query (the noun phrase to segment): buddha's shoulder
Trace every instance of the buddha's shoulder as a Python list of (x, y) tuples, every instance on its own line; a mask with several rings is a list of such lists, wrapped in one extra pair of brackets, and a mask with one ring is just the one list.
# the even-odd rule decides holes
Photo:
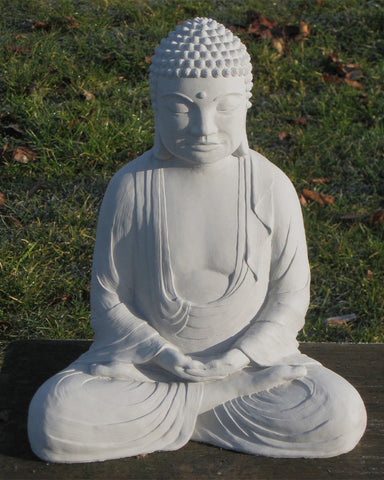
[(151, 170), (152, 157), (149, 150), (135, 159), (131, 161), (125, 165), (115, 173), (110, 181), (108, 188), (117, 189), (124, 188), (131, 185), (135, 181), (135, 177), (141, 172)]
[(278, 167), (258, 152), (250, 150), (250, 156), (252, 164), (252, 168), (255, 173), (253, 176), (254, 177), (254, 181), (258, 183), (258, 188), (268, 190), (273, 194), (278, 194), (280, 197), (282, 192), (289, 194), (294, 194), (296, 197), (296, 191), (289, 177)]

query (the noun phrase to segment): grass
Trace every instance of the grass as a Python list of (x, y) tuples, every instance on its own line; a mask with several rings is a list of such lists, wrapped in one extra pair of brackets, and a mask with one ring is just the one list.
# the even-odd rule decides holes
[[(252, 56), (254, 71), (253, 105), (248, 118), (249, 144), (273, 161), (290, 176), (299, 194), (305, 188), (334, 196), (334, 203), (324, 207), (313, 201), (303, 208), (312, 274), (312, 301), (300, 340), (317, 341), (383, 342), (384, 266), (383, 220), (370, 214), (383, 209), (384, 177), (384, 88), (384, 7), (375, 1), (329, 0), (264, 2), (260, 0), (206, 1), (65, 0), (61, 1), (16, 0), (0, 3), (0, 138), (3, 151), (0, 166), (0, 191), (6, 199), (0, 210), (0, 341), (7, 341), (19, 338), (91, 338), (89, 323), (89, 283), (97, 213), (108, 179), (125, 163), (151, 147), (154, 131), (148, 84), (149, 57), (158, 43), (179, 21), (195, 16), (211, 16), (228, 26), (245, 23), (247, 9), (253, 9), (282, 24), (298, 25), (301, 20), (312, 27), (308, 39), (289, 42), (280, 55), (269, 40), (256, 41), (240, 33)], [(363, 75), (360, 89), (346, 83), (326, 83), (322, 75), (328, 72), (327, 57), (335, 52), (344, 64), (357, 64)], [(29, 146), (38, 156), (24, 164), (14, 161), (10, 152), (18, 146)], [(332, 327), (323, 325), (327, 317), (355, 313), (356, 321), (346, 326)], [(36, 21), (46, 22), (46, 29), (31, 28)], [(329, 183), (314, 183), (313, 178), (330, 178)], [(342, 220), (342, 215), (355, 214), (353, 220)], [(305, 125), (292, 120), (305, 118)], [(86, 91), (94, 96), (86, 101)], [(21, 132), (9, 126), (16, 124)]]

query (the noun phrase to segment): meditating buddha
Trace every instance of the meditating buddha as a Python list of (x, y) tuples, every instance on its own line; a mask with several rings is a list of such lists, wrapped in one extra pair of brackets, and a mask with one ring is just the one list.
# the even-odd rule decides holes
[(309, 299), (310, 276), (301, 210), (295, 191), (287, 177), (264, 157), (248, 148), (246, 132), (246, 113), (250, 103), (252, 80), (250, 58), (242, 42), (215, 19), (199, 18), (181, 23), (155, 50), (150, 71), (150, 86), (155, 119), (155, 147), (121, 169), (110, 182), (100, 211), (94, 255), (91, 292), (91, 320), (95, 335), (91, 349), (67, 368), (47, 381), (36, 393), (30, 405), (28, 429), (32, 449), (42, 460), (57, 462), (89, 462), (178, 449), (191, 439), (246, 453), (276, 457), (329, 457), (347, 452), (357, 444), (366, 427), (366, 412), (359, 394), (347, 381), (299, 351), (296, 336), (303, 325)]

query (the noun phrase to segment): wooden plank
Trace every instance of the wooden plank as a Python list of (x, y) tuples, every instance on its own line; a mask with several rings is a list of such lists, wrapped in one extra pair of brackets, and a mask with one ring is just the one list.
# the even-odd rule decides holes
[(19, 341), (9, 345), (5, 352), (0, 377), (0, 479), (27, 479), (31, 478), (46, 479), (135, 479), (180, 479), (184, 480), (225, 479), (231, 480), (270, 479), (296, 480), (305, 479), (384, 479), (384, 372), (383, 363), (384, 345), (378, 344), (363, 345), (343, 344), (302, 344), (301, 350), (351, 381), (362, 395), (368, 410), (368, 426), (366, 434), (356, 449), (348, 454), (329, 459), (275, 459), (253, 456), (224, 450), (211, 446), (190, 442), (177, 452), (156, 453), (140, 458), (131, 458), (99, 463), (69, 465), (47, 464), (35, 458), (29, 448), (26, 432), (27, 409), (32, 395), (43, 381), (75, 359), (89, 347), (89, 341)]

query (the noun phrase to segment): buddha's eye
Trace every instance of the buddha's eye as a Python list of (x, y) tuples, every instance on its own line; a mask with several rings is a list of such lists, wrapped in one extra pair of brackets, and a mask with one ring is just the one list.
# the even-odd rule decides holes
[(223, 113), (227, 113), (232, 112), (241, 106), (244, 102), (243, 96), (239, 94), (229, 94), (219, 98), (216, 104), (216, 110), (219, 112)]
[(177, 114), (188, 114), (189, 112), (189, 108), (188, 104), (181, 99), (175, 98), (171, 97), (173, 96), (167, 96), (169, 97), (163, 99), (162, 104), (162, 106), (166, 108), (170, 113)]

